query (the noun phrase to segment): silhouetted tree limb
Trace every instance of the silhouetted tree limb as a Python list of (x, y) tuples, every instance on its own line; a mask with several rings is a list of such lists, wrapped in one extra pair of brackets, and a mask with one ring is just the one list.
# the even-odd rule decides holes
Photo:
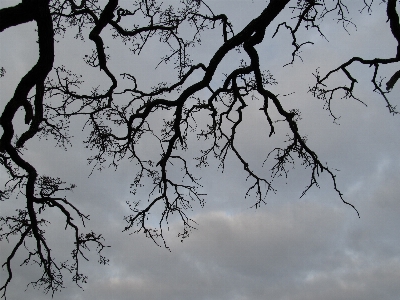
[[(73, 281), (80, 285), (86, 281), (86, 276), (79, 271), (80, 259), (87, 259), (86, 252), (91, 244), (97, 248), (100, 263), (108, 263), (102, 252), (105, 247), (102, 236), (93, 232), (81, 233), (88, 217), (63, 195), (76, 186), (37, 172), (34, 162), (27, 161), (24, 151), (29, 151), (28, 141), (40, 137), (53, 137), (62, 147), (72, 142), (68, 132), (70, 119), (84, 120), (88, 135), (84, 144), (94, 153), (87, 161), (98, 171), (108, 166), (118, 167), (125, 160), (136, 162), (136, 175), (132, 183), (133, 201), (127, 202), (132, 214), (125, 216), (126, 225), (123, 231), (142, 232), (156, 243), (166, 245), (162, 228), (175, 213), (182, 220), (183, 228), (179, 235), (183, 239), (188, 237), (195, 224), (186, 213), (195, 204), (205, 205), (205, 198), (200, 181), (196, 176), (185, 153), (189, 146), (188, 139), (192, 134), (203, 141), (201, 154), (195, 158), (196, 167), (208, 166), (210, 157), (218, 159), (223, 170), (229, 154), (237, 159), (247, 176), (248, 188), (245, 197), (255, 195), (255, 208), (264, 203), (269, 192), (276, 192), (273, 183), (274, 178), (287, 175), (291, 167), (298, 161), (310, 171), (310, 181), (303, 191), (303, 195), (312, 187), (318, 185), (319, 173), (326, 172), (332, 180), (333, 188), (344, 203), (356, 208), (345, 200), (337, 185), (335, 174), (308, 145), (306, 139), (298, 126), (299, 111), (285, 106), (280, 95), (273, 91), (276, 81), (271, 73), (261, 69), (257, 47), (266, 37), (266, 30), (285, 10), (292, 11), (291, 19), (276, 25), (274, 37), (286, 33), (280, 29), (287, 28), (293, 49), (289, 63), (293, 65), (303, 46), (313, 42), (301, 39), (299, 33), (303, 30), (313, 30), (325, 37), (319, 25), (331, 14), (346, 29), (352, 23), (346, 1), (288, 0), (270, 0), (263, 11), (236, 34), (231, 22), (225, 14), (215, 14), (204, 1), (183, 1), (175, 6), (168, 6), (156, 0), (140, 0), (129, 2), (110, 0), (98, 2), (93, 0), (23, 0), (20, 4), (0, 10), (0, 31), (32, 21), (37, 24), (39, 55), (37, 63), (20, 80), (11, 99), (5, 105), (0, 120), (3, 131), (0, 141), (0, 162), (9, 178), (0, 196), (5, 201), (19, 192), (24, 196), (26, 206), (17, 210), (15, 216), (0, 216), (1, 239), (11, 240), (11, 236), (18, 236), (3, 266), (9, 275), (0, 289), (5, 297), (7, 288), (13, 277), (12, 268), (17, 252), (27, 251), (23, 264), (35, 263), (42, 269), (42, 276), (31, 284), (52, 293), (64, 287), (64, 272), (71, 273)], [(387, 14), (392, 34), (398, 43), (395, 57), (367, 59), (355, 56), (323, 76), (315, 72), (316, 82), (309, 90), (316, 97), (325, 101), (332, 116), (331, 103), (337, 94), (362, 102), (353, 92), (358, 79), (348, 70), (353, 63), (373, 67), (372, 82), (375, 90), (383, 97), (390, 112), (398, 113), (387, 96), (400, 77), (399, 70), (387, 81), (385, 91), (378, 77), (379, 67), (400, 62), (400, 27), (395, 0), (386, 0)], [(275, 133), (276, 122), (281, 121), (286, 125), (288, 138), (285, 147), (276, 147), (267, 155), (266, 160), (273, 160), (269, 178), (263, 177), (248, 161), (237, 145), (238, 131), (245, 118), (244, 112), (251, 98), (258, 98), (269, 126), (266, 130), (270, 137)], [(140, 70), (123, 70), (118, 74), (109, 59), (108, 49), (106, 45), (120, 41), (135, 54), (141, 55), (145, 46), (155, 40), (168, 46), (170, 52), (161, 53), (160, 63), (173, 64), (176, 70), (176, 77), (157, 82), (150, 88), (139, 84)], [(68, 31), (75, 31), (77, 39), (90, 40), (93, 45), (92, 53), (85, 56), (84, 63), (107, 76), (108, 83), (84, 93), (81, 89), (87, 79), (69, 70), (67, 66), (55, 66), (54, 42)], [(49, 222), (41, 217), (46, 209), (63, 217), (65, 228), (72, 229), (74, 241), (71, 253), (72, 261), (59, 262), (46, 239), (46, 233), (43, 226)], [(221, 36), (220, 45), (207, 62), (195, 62), (190, 56), (190, 49), (198, 45), (208, 30), (220, 30)], [(242, 57), (239, 65), (232, 67), (218, 86), (214, 87), (218, 69), (229, 53), (237, 50)], [(145, 136), (150, 136), (158, 142), (158, 156), (153, 159), (145, 158), (137, 149)], [(148, 225), (148, 216), (158, 204), (162, 206), (158, 229)], [(335, 73), (342, 73), (348, 81), (348, 85), (328, 87), (327, 80)], [(29, 127), (17, 137), (16, 127), (19, 121), (16, 114), (19, 109), (24, 110), (24, 122)], [(162, 129), (157, 128), (152, 118), (159, 113), (165, 116)], [(147, 199), (140, 199), (136, 192), (143, 186), (149, 190)], [(363, 1), (365, 9), (372, 14), (372, 1)], [(200, 118), (207, 123), (202, 127), (196, 124)], [(111, 32), (112, 40), (105, 34)], [(1, 77), (6, 73), (1, 68)], [(198, 96), (204, 91), (207, 96)]]
[[(397, 40), (398, 44), (395, 57), (389, 58), (384, 58), (364, 59), (360, 57), (353, 57), (335, 69), (328, 72), (325, 76), (321, 76), (318, 71), (314, 74), (317, 80), (316, 85), (309, 90), (318, 98), (323, 99), (326, 103), (327, 107), (334, 119), (338, 119), (334, 115), (331, 109), (331, 102), (337, 92), (344, 92), (344, 98), (354, 99), (363, 103), (361, 100), (354, 95), (354, 89), (357, 79), (352, 76), (348, 68), (355, 63), (360, 63), (374, 68), (373, 75), (371, 81), (374, 87), (374, 90), (382, 96), (390, 113), (394, 114), (398, 114), (396, 107), (392, 105), (387, 96), (388, 92), (393, 88), (399, 77), (399, 72), (397, 72), (386, 82), (386, 92), (382, 88), (382, 82), (377, 78), (379, 66), (397, 63), (400, 61), (400, 38), (400, 32), (399, 17), (396, 11), (396, 0), (387, 0), (387, 15), (393, 37)], [(329, 79), (332, 74), (342, 71), (349, 81), (349, 85), (340, 86), (332, 88), (327, 88), (325, 82)]]

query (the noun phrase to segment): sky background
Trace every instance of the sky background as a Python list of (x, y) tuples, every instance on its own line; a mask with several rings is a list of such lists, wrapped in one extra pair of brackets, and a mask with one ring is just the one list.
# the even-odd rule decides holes
[[(300, 166), (290, 172), (288, 179), (278, 180), (275, 186), (278, 192), (269, 196), (268, 203), (256, 210), (251, 207), (256, 199), (243, 199), (248, 186), (241, 166), (230, 157), (223, 174), (216, 163), (196, 174), (201, 177), (207, 195), (205, 208), (195, 204), (190, 216), (198, 223), (197, 228), (182, 244), (177, 234), (181, 228), (179, 223), (171, 223), (166, 238), (170, 251), (141, 236), (121, 232), (124, 227), (123, 217), (129, 213), (126, 201), (133, 200), (128, 188), (136, 173), (134, 164), (125, 163), (116, 171), (108, 169), (90, 174), (92, 168), (85, 163), (89, 153), (83, 148), (79, 121), (72, 126), (75, 146), (65, 151), (54, 146), (52, 141), (31, 141), (26, 157), (36, 165), (39, 172), (61, 178), (78, 186), (68, 197), (83, 212), (92, 215), (86, 229), (102, 233), (110, 247), (103, 253), (111, 260), (108, 266), (98, 266), (94, 252), (89, 254), (90, 262), (83, 262), (81, 268), (90, 278), (82, 289), (71, 283), (66, 274), (67, 288), (53, 296), (55, 300), (92, 299), (144, 300), (153, 299), (188, 299), (199, 300), (224, 299), (243, 300), (276, 299), (282, 300), (319, 299), (374, 299), (395, 300), (400, 293), (400, 152), (399, 117), (390, 115), (382, 99), (372, 91), (372, 69), (365, 66), (351, 69), (359, 77), (358, 96), (369, 106), (343, 99), (334, 99), (333, 110), (340, 118), (337, 126), (324, 108), (322, 103), (306, 91), (314, 83), (312, 73), (318, 66), (323, 74), (355, 55), (367, 58), (394, 56), (396, 43), (388, 30), (384, 6), (376, 4), (372, 15), (357, 13), (363, 1), (348, 1), (357, 30), (349, 26), (350, 36), (331, 18), (321, 27), (329, 42), (310, 30), (301, 36), (316, 43), (303, 49), (303, 62), (298, 59), (293, 66), (281, 67), (291, 59), (292, 50), (287, 30), (270, 39), (277, 24), (289, 15), (283, 15), (268, 29), (263, 44), (259, 45), (262, 66), (272, 72), (279, 84), (270, 89), (275, 93), (292, 95), (282, 98), (283, 106), (300, 108), (302, 119), (299, 123), (300, 131), (308, 136), (308, 144), (330, 168), (338, 169), (337, 182), (346, 200), (356, 207), (361, 217), (349, 206), (343, 204), (333, 189), (331, 179), (322, 173), (319, 189), (315, 187), (300, 199), (301, 193), (309, 181), (309, 173)], [(0, 65), (6, 68), (6, 76), (0, 79), (0, 99), (2, 107), (10, 97), (20, 77), (37, 61), (37, 47), (33, 23), (5, 30), (0, 35)], [(257, 168), (267, 155), (269, 147), (279, 144), (285, 134), (283, 127), (273, 139), (264, 139), (269, 133), (266, 121), (259, 110), (261, 104), (253, 101), (245, 113), (245, 121), (239, 134), (238, 147), (249, 160), (251, 166), (268, 175), (268, 169)], [(17, 267), (23, 256), (18, 256), (14, 263), (13, 280), (8, 289), (8, 299), (48, 300), (52, 297), (30, 287), (25, 291), (26, 284), (41, 275), (35, 266)], [(224, 12), (232, 19), (236, 33), (265, 7), (266, 1), (215, 1), (207, 1), (216, 13)], [(56, 45), (56, 65), (64, 64), (87, 73), (82, 57), (93, 47), (90, 41), (80, 44), (68, 35)], [(131, 64), (142, 73), (142, 84), (153, 84), (154, 76), (161, 76), (168, 71), (149, 68), (159, 50), (154, 46), (148, 48), (139, 65), (136, 59), (121, 53), (111, 60), (114, 72)], [(57, 215), (47, 215), (53, 222), (46, 230), (54, 252), (62, 256), (71, 245), (70, 235)], [(194, 59), (206, 62), (221, 42), (219, 33), (205, 39)], [(1, 203), (1, 215), (7, 214), (23, 203), (23, 197)], [(236, 56), (226, 57), (220, 73), (231, 64), (237, 64)], [(400, 90), (398, 85), (390, 95), (393, 104), (398, 105)], [(1, 261), (5, 260), (10, 247), (2, 242), (0, 255)], [(391, 76), (398, 66), (384, 69), (383, 76)], [(88, 83), (99, 84), (104, 78), (92, 76)], [(16, 1), (1, 1), (2, 7)], [(153, 145), (145, 144), (142, 150), (147, 151)], [(1, 271), (1, 281), (5, 281), (5, 272)], [(6, 176), (0, 172), (0, 179), (4, 181)]]

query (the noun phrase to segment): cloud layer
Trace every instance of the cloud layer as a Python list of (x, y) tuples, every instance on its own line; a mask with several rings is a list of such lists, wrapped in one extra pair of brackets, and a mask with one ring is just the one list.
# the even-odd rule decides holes
[[(124, 201), (133, 200), (128, 188), (134, 177), (133, 165), (126, 163), (117, 170), (105, 170), (88, 178), (91, 169), (85, 165), (87, 154), (84, 150), (65, 152), (44, 141), (30, 145), (29, 159), (35, 162), (41, 172), (62, 178), (79, 186), (69, 197), (84, 212), (90, 212), (91, 218), (87, 228), (103, 233), (107, 244), (112, 246), (105, 252), (111, 263), (106, 266), (96, 265), (96, 255), (89, 254), (91, 261), (82, 265), (83, 271), (89, 274), (89, 280), (83, 290), (72, 284), (53, 298), (62, 300), (83, 299), (147, 300), (151, 299), (238, 300), (274, 299), (281, 300), (348, 300), (396, 300), (400, 292), (400, 198), (399, 118), (390, 116), (382, 100), (373, 93), (369, 81), (370, 70), (361, 69), (360, 97), (368, 104), (367, 109), (359, 103), (338, 99), (334, 106), (336, 114), (341, 115), (340, 126), (334, 125), (321, 104), (307, 93), (313, 72), (318, 65), (326, 70), (345, 61), (352, 51), (363, 50), (362, 54), (374, 56), (375, 51), (389, 49), (393, 40), (385, 34), (385, 20), (365, 15), (357, 16), (361, 29), (349, 36), (333, 26), (325, 29), (331, 44), (313, 35), (309, 36), (316, 44), (304, 51), (304, 61), (280, 70), (283, 63), (289, 62), (291, 50), (285, 39), (266, 45), (262, 65), (274, 71), (279, 83), (276, 89), (282, 94), (299, 91), (285, 98), (284, 105), (294, 105), (302, 110), (302, 118), (298, 128), (308, 135), (309, 144), (331, 167), (339, 169), (337, 179), (347, 201), (355, 205), (361, 217), (349, 206), (343, 204), (332, 188), (332, 182), (328, 176), (321, 174), (320, 189), (313, 189), (304, 197), (299, 199), (303, 188), (309, 183), (309, 174), (300, 167), (290, 172), (288, 179), (282, 178), (274, 182), (279, 193), (270, 195), (267, 205), (257, 210), (249, 208), (255, 199), (243, 199), (249, 185), (233, 161), (222, 174), (215, 164), (198, 174), (203, 177), (204, 190), (209, 194), (204, 210), (197, 206), (189, 214), (197, 224), (190, 237), (183, 242), (177, 237), (181, 225), (172, 221), (166, 234), (166, 241), (170, 251), (141, 236), (120, 232), (124, 227), (123, 216), (130, 213)], [(268, 149), (283, 141), (275, 139), (263, 141), (265, 120), (261, 119), (260, 104), (255, 102), (249, 105), (243, 129), (239, 134), (242, 143), (238, 146), (257, 170), (268, 174), (268, 168), (261, 168), (258, 162), (265, 160)], [(3, 104), (11, 94), (13, 87), (10, 83), (24, 73), (37, 56), (33, 49), (31, 55), (10, 48), (26, 49), (31, 46), (26, 29), (14, 30), (15, 44), (8, 46), (2, 42), (11, 36), (1, 36), (1, 60), (16, 66), (14, 70), (7, 66), (7, 77), (0, 80)], [(19, 267), (15, 264), (13, 281), (9, 288), (8, 298), (46, 300), (52, 297), (29, 287), (26, 293), (24, 287), (34, 278), (40, 275), (35, 267)], [(266, 1), (256, 1), (252, 6), (236, 0), (236, 8), (231, 5), (232, 1), (209, 1), (219, 9), (228, 9), (228, 13), (237, 17), (238, 28), (244, 24), (244, 16), (253, 16)], [(71, 243), (56, 216), (48, 216), (54, 220), (47, 230), (55, 252), (68, 256)], [(2, 203), (2, 214), (12, 211), (15, 203)], [(10, 247), (2, 242), (0, 258), (3, 262)], [(368, 32), (381, 39), (371, 46)], [(346, 52), (347, 44), (351, 42), (356, 47)]]

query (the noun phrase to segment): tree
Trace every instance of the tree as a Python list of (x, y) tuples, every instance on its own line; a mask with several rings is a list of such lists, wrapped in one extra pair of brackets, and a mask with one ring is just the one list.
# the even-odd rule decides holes
[[(1, 193), (1, 201), (8, 201), (18, 196), (24, 198), (25, 206), (18, 209), (15, 215), (0, 217), (2, 239), (16, 241), (3, 266), (9, 274), (1, 288), (4, 298), (12, 275), (13, 258), (17, 252), (26, 251), (25, 264), (36, 263), (42, 270), (42, 276), (31, 284), (52, 293), (63, 287), (63, 277), (66, 272), (72, 273), (72, 280), (80, 286), (87, 278), (79, 269), (80, 260), (86, 259), (86, 252), (91, 244), (97, 248), (100, 263), (108, 263), (102, 252), (107, 245), (99, 233), (82, 232), (87, 215), (80, 211), (79, 204), (72, 203), (62, 194), (76, 186), (37, 172), (34, 162), (27, 159), (30, 140), (52, 137), (59, 146), (68, 148), (71, 141), (70, 122), (83, 122), (87, 133), (85, 145), (94, 154), (87, 159), (96, 171), (110, 166), (116, 168), (125, 161), (134, 161), (137, 165), (137, 174), (132, 185), (133, 201), (128, 203), (132, 214), (125, 216), (126, 224), (125, 231), (141, 232), (158, 244), (164, 244), (163, 227), (173, 215), (178, 215), (183, 224), (181, 239), (188, 237), (194, 225), (186, 212), (196, 202), (204, 205), (205, 197), (193, 169), (208, 166), (210, 160), (217, 158), (223, 169), (228, 155), (234, 155), (248, 177), (249, 187), (245, 195), (255, 197), (254, 207), (260, 206), (269, 192), (275, 192), (273, 185), (274, 178), (287, 175), (293, 164), (300, 164), (309, 170), (310, 180), (303, 193), (317, 185), (318, 176), (323, 172), (328, 174), (341, 201), (357, 210), (351, 203), (346, 202), (336, 183), (336, 175), (307, 144), (305, 136), (298, 127), (299, 111), (284, 104), (283, 97), (273, 92), (276, 81), (271, 73), (262, 69), (257, 46), (265, 40), (267, 27), (275, 26), (275, 36), (289, 34), (293, 50), (288, 65), (296, 64), (302, 49), (313, 42), (301, 39), (302, 30), (313, 30), (324, 38), (321, 24), (328, 17), (333, 17), (346, 29), (353, 25), (348, 7), (350, 1), (272, 0), (267, 2), (264, 10), (237, 33), (226, 15), (214, 13), (204, 1), (175, 1), (168, 5), (155, 0), (122, 1), (24, 0), (17, 5), (0, 10), (0, 31), (32, 21), (37, 24), (39, 55), (36, 65), (19, 80), (13, 96), (4, 106), (0, 121), (3, 131), (0, 141), (1, 163), (9, 178)], [(372, 81), (375, 92), (380, 94), (391, 114), (397, 114), (396, 107), (390, 103), (389, 94), (400, 77), (400, 71), (388, 75), (389, 79), (380, 79), (380, 68), (400, 62), (400, 27), (396, 0), (381, 1), (385, 4), (391, 32), (397, 43), (393, 57), (369, 58), (354, 57), (324, 75), (317, 70), (310, 93), (324, 102), (333, 119), (337, 119), (330, 106), (334, 98), (341, 97), (362, 102), (355, 93), (357, 79), (351, 72), (351, 66), (357, 64), (373, 67)], [(245, 109), (255, 98), (269, 125), (268, 136), (278, 133), (277, 127), (283, 123), (288, 136), (285, 147), (278, 146), (267, 155), (266, 164), (271, 163), (270, 178), (261, 177), (237, 146), (238, 130), (243, 121)], [(176, 73), (173, 79), (169, 76), (148, 86), (140, 80), (142, 70), (129, 69), (120, 71), (113, 64), (113, 59), (122, 49), (112, 47), (121, 44), (140, 57), (150, 47), (161, 47), (157, 54), (161, 56), (159, 66), (172, 66)], [(72, 31), (78, 41), (90, 40), (94, 51), (84, 56), (84, 62), (94, 70), (92, 74), (106, 78), (100, 87), (90, 76), (81, 76), (67, 66), (58, 65), (55, 44)], [(72, 261), (63, 262), (58, 260), (46, 238), (45, 226), (49, 223), (43, 217), (45, 210), (64, 217), (65, 227), (73, 230)], [(189, 55), (214, 31), (220, 32), (219, 45), (209, 61), (198, 61)], [(221, 84), (215, 87), (220, 66), (232, 52), (240, 55), (237, 64), (230, 67)], [(193, 137), (198, 138), (201, 143), (200, 154), (193, 160), (188, 157), (186, 150), (191, 149)], [(160, 207), (159, 227), (155, 228), (147, 223), (149, 213)], [(158, 142), (157, 148), (152, 146), (150, 155), (138, 151), (138, 146), (150, 140)], [(343, 85), (331, 86), (329, 79), (338, 73), (348, 81)], [(359, 1), (362, 12), (372, 13), (373, 1)], [(291, 18), (276, 25), (276, 20), (287, 10), (292, 12)], [(148, 191), (147, 202), (136, 196), (142, 188)], [(1, 77), (6, 76), (6, 70), (1, 68)], [(24, 116), (22, 121), (18, 112), (22, 109)]]

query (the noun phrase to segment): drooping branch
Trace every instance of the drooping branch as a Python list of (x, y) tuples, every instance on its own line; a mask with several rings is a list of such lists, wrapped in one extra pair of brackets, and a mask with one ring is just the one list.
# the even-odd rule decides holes
[[(79, 285), (87, 279), (79, 270), (79, 258), (87, 259), (86, 252), (91, 244), (96, 245), (101, 264), (107, 262), (100, 252), (105, 248), (101, 235), (90, 232), (83, 235), (81, 228), (89, 217), (60, 193), (73, 189), (75, 185), (67, 185), (60, 179), (38, 174), (34, 165), (24, 157), (24, 148), (29, 146), (28, 141), (40, 136), (53, 137), (61, 144), (69, 143), (68, 125), (71, 119), (83, 120), (88, 135), (84, 143), (94, 154), (87, 160), (100, 170), (108, 165), (117, 168), (121, 162), (131, 161), (137, 164), (137, 173), (132, 182), (133, 201), (128, 203), (132, 213), (125, 217), (126, 224), (125, 231), (142, 232), (160, 245), (160, 237), (164, 244), (163, 227), (174, 213), (182, 220), (183, 229), (180, 235), (181, 239), (188, 237), (195, 225), (187, 213), (196, 202), (204, 206), (204, 194), (185, 152), (190, 145), (189, 137), (192, 133), (203, 142), (195, 167), (208, 166), (210, 156), (218, 159), (222, 170), (232, 155), (242, 167), (249, 183), (246, 195), (256, 195), (256, 208), (264, 202), (267, 194), (274, 191), (274, 177), (287, 176), (288, 168), (299, 160), (310, 172), (310, 181), (303, 193), (318, 184), (317, 179), (321, 172), (328, 173), (341, 200), (355, 209), (353, 205), (345, 201), (336, 183), (335, 174), (308, 145), (297, 124), (298, 112), (285, 106), (281, 96), (274, 92), (275, 78), (267, 71), (262, 71), (257, 45), (264, 41), (267, 29), (287, 7), (292, 10), (292, 20), (277, 25), (274, 37), (283, 26), (289, 31), (292, 44), (292, 65), (304, 45), (313, 43), (300, 40), (302, 30), (313, 29), (323, 36), (319, 24), (328, 14), (337, 13), (337, 20), (345, 27), (351, 23), (345, 1), (335, 0), (331, 9), (325, 1), (303, 0), (299, 1), (281, 0), (270, 0), (264, 10), (238, 33), (234, 33), (232, 23), (225, 14), (215, 14), (204, 1), (181, 1), (177, 7), (168, 6), (156, 0), (122, 1), (62, 1), (26, 0), (14, 7), (0, 10), (0, 31), (34, 20), (38, 27), (39, 58), (37, 63), (20, 81), (12, 98), (8, 101), (0, 118), (3, 133), (0, 139), (0, 162), (11, 179), (0, 196), (4, 200), (17, 190), (22, 190), (27, 205), (15, 215), (0, 219), (1, 225), (9, 230), (2, 237), (6, 238), (15, 233), (19, 238), (5, 264), (9, 276), (1, 290), (5, 291), (12, 277), (12, 264), (16, 253), (27, 240), (34, 240), (34, 247), (28, 249), (28, 256), (24, 263), (38, 262), (44, 275), (32, 284), (53, 292), (63, 286), (63, 271), (73, 273), (73, 280)], [(274, 160), (269, 179), (262, 176), (241, 151), (238, 142), (240, 129), (244, 123), (249, 100), (261, 98), (261, 110), (268, 123), (269, 137), (276, 133), (275, 122), (282, 121), (288, 131), (289, 138), (285, 147), (273, 149), (266, 158)], [(383, 96), (391, 112), (396, 112), (386, 96), (400, 78), (399, 71), (392, 75), (386, 84), (387, 91), (383, 90), (378, 72), (381, 66), (399, 62), (399, 46), (395, 57), (367, 59), (355, 57), (323, 76), (316, 74), (317, 84), (311, 90), (315, 96), (324, 99), (330, 110), (330, 103), (338, 92), (344, 92), (346, 97), (359, 100), (353, 92), (358, 80), (349, 70), (354, 63), (372, 67), (374, 90)], [(140, 85), (141, 68), (124, 69), (119, 76), (109, 57), (108, 44), (121, 41), (136, 55), (141, 55), (152, 40), (164, 44), (169, 49), (156, 60), (174, 66), (175, 73), (171, 72), (164, 82), (157, 82), (149, 89)], [(76, 38), (90, 41), (93, 48), (83, 61), (107, 77), (108, 83), (84, 92), (79, 91), (88, 80), (62, 66), (54, 67), (54, 35), (62, 37), (67, 30), (77, 30)], [(74, 238), (71, 263), (59, 262), (47, 241), (41, 212), (49, 209), (62, 216), (66, 228), (72, 229)], [(190, 56), (191, 48), (200, 44), (203, 33), (215, 29), (222, 30), (221, 44), (207, 63), (194, 61)], [(399, 19), (396, 10), (396, 1), (388, 0), (387, 14), (393, 36), (400, 44)], [(231, 64), (223, 81), (218, 84), (218, 71), (230, 53), (237, 50), (243, 57), (239, 65)], [(146, 135), (156, 142), (151, 150), (157, 153), (149, 158), (137, 148)], [(343, 72), (349, 84), (328, 89), (326, 83), (333, 74)], [(17, 112), (20, 108), (25, 114), (25, 123), (30, 127), (17, 137)], [(162, 208), (156, 228), (149, 225), (148, 217), (158, 207)], [(140, 199), (136, 190), (145, 185), (149, 191), (147, 199)], [(153, 121), (162, 114), (162, 128)], [(107, 29), (111, 32), (112, 41), (107, 34)]]
[[(0, 10), (1, 30), (29, 21), (35, 21), (37, 25), (39, 52), (39, 57), (37, 62), (19, 82), (13, 96), (6, 105), (0, 119), (0, 123), (3, 128), (3, 133), (0, 140), (0, 149), (3, 158), (1, 162), (13, 181), (17, 180), (17, 185), (24, 190), (23, 194), (26, 199), (26, 208), (20, 211), (16, 217), (1, 217), (0, 222), (9, 230), (1, 234), (1, 238), (7, 238), (11, 235), (20, 235), (18, 240), (3, 266), (7, 266), (8, 278), (0, 289), (2, 297), (6, 297), (6, 290), (12, 278), (12, 270), (11, 265), (17, 251), (24, 245), (28, 252), (28, 256), (22, 264), (35, 263), (43, 270), (43, 276), (37, 281), (31, 283), (36, 286), (43, 286), (45, 290), (53, 293), (63, 286), (61, 270), (66, 269), (71, 272), (75, 272), (76, 280), (81, 280), (83, 276), (79, 275), (78, 258), (81, 254), (81, 248), (86, 247), (86, 243), (94, 240), (79, 237), (79, 229), (73, 222), (68, 208), (72, 208), (83, 220), (84, 216), (71, 204), (66, 199), (50, 197), (57, 189), (50, 193), (45, 192), (47, 188), (42, 185), (35, 167), (24, 158), (20, 150), (28, 140), (33, 138), (42, 130), (41, 125), (44, 120), (44, 106), (45, 80), (53, 67), (54, 57), (54, 43), (53, 22), (49, 7), (49, 1), (39, 0), (35, 1), (25, 1), (13, 8), (7, 8)], [(76, 255), (73, 256), (75, 263), (69, 266), (63, 263), (59, 265), (54, 259), (51, 249), (46, 240), (43, 226), (48, 222), (38, 217), (46, 207), (57, 207), (66, 218), (66, 226), (75, 229), (76, 243)], [(29, 127), (18, 139), (15, 135), (16, 112), (22, 106), (25, 111), (25, 122)], [(26, 244), (27, 239), (33, 239), (34, 249), (28, 251)], [(35, 88), (35, 96), (31, 105), (28, 95)], [(38, 185), (40, 190), (39, 195), (35, 192)], [(95, 238), (101, 246), (100, 237)], [(16, 186), (9, 189), (12, 193)], [(65, 205), (58, 203), (58, 201), (62, 201)], [(55, 182), (56, 186), (62, 183)], [(14, 16), (13, 20), (8, 19)]]
[[(382, 88), (382, 80), (378, 80), (378, 71), (379, 67), (400, 62), (400, 58), (399, 54), (400, 48), (400, 30), (399, 17), (396, 11), (396, 0), (387, 0), (387, 15), (393, 37), (398, 41), (397, 51), (395, 57), (389, 58), (380, 58), (366, 59), (359, 57), (353, 57), (338, 67), (330, 71), (324, 76), (320, 76), (318, 70), (314, 75), (316, 78), (316, 84), (310, 88), (310, 92), (316, 97), (325, 101), (327, 109), (328, 109), (335, 120), (337, 119), (331, 109), (331, 102), (337, 92), (344, 92), (343, 98), (348, 98), (357, 100), (365, 105), (363, 101), (354, 95), (354, 89), (357, 82), (357, 79), (350, 73), (349, 68), (352, 64), (359, 63), (370, 67), (374, 66), (374, 70), (371, 81), (374, 87), (374, 91), (380, 94), (384, 100), (388, 109), (391, 114), (398, 114), (395, 104), (393, 106), (387, 95), (394, 86), (400, 76), (399, 72), (394, 73), (386, 84), (386, 92)], [(342, 71), (351, 84), (331, 88), (327, 88), (325, 82), (334, 74)]]

